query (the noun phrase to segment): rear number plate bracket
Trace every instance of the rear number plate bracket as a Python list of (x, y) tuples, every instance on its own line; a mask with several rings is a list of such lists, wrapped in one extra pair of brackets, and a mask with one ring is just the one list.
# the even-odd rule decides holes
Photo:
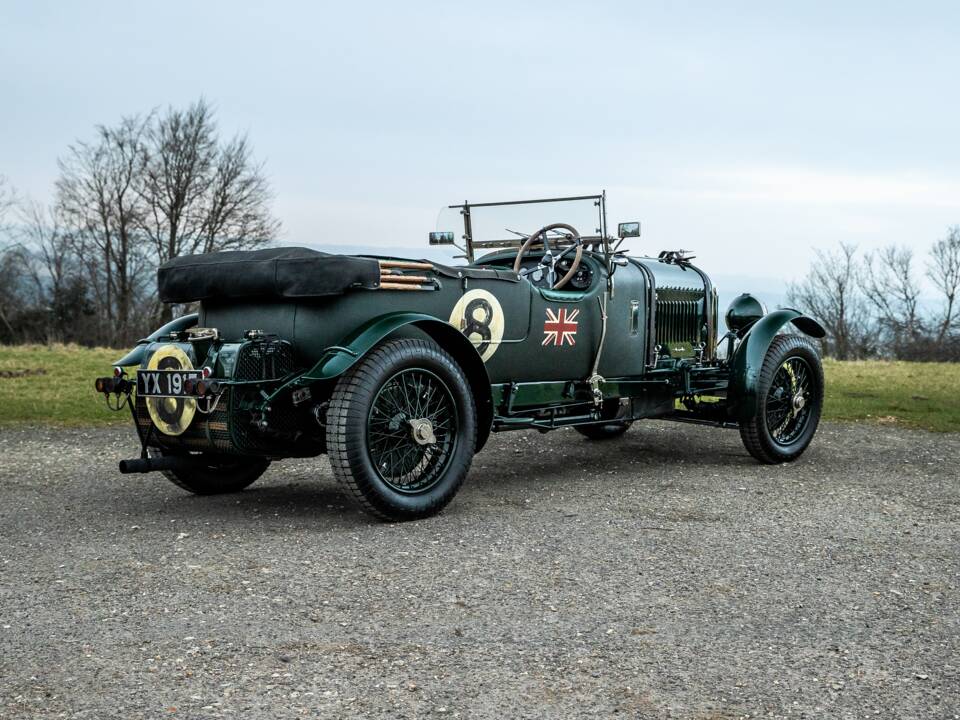
[(193, 396), (192, 392), (187, 392), (188, 381), (197, 382), (201, 376), (199, 371), (165, 370), (137, 370), (137, 391), (139, 395), (149, 397), (186, 397)]

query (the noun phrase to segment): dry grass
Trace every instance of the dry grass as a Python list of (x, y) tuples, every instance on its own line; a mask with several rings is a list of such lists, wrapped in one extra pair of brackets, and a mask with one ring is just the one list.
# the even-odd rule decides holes
[(880, 361), (842, 361), (826, 360), (824, 364), (826, 380), (826, 399), (824, 417), (828, 419), (877, 422), (883, 424), (896, 424), (943, 432), (960, 432), (960, 364)]
[(94, 391), (93, 384), (95, 377), (109, 375), (112, 370), (112, 362), (124, 353), (112, 349), (57, 345), (23, 345), (19, 346), (0, 346), (0, 425), (22, 424), (99, 425), (130, 421), (129, 412), (113, 413), (106, 408), (103, 398)]

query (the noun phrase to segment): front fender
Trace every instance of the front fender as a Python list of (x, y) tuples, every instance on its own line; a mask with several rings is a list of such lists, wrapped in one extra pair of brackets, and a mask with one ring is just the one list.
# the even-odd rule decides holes
[(172, 333), (179, 332), (195, 326), (198, 321), (198, 313), (192, 313), (174, 319), (158, 329), (145, 338), (139, 340), (136, 345), (129, 353), (112, 364), (118, 367), (127, 367), (141, 364), (147, 346), (163, 337)]
[(406, 326), (414, 326), (427, 334), (454, 357), (464, 371), (473, 393), (477, 409), (477, 431), (476, 450), (480, 451), (489, 436), (493, 418), (493, 408), (490, 381), (481, 357), (467, 338), (450, 324), (430, 315), (411, 312), (398, 312), (378, 317), (363, 326), (340, 345), (328, 347), (317, 363), (299, 379), (298, 384), (332, 380), (343, 374), (379, 343), (393, 333)]
[(752, 325), (742, 339), (731, 362), (731, 372), (728, 393), (728, 414), (734, 419), (741, 421), (749, 420), (755, 412), (760, 371), (768, 349), (780, 330), (789, 322), (805, 334), (814, 338), (823, 338), (826, 333), (823, 327), (815, 320), (792, 308), (785, 308), (769, 313)]

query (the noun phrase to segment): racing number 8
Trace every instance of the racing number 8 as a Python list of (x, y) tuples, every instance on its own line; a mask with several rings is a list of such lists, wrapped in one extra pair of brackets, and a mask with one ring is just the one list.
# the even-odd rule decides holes
[(498, 299), (486, 289), (475, 288), (468, 291), (457, 301), (452, 310), (448, 322), (459, 330), (470, 342), (480, 355), (483, 362), (487, 362), (496, 352), (502, 340), (504, 332), (504, 314)]
[[(464, 312), (465, 327), (462, 332), (475, 343), (478, 352), (483, 355), (489, 347), (492, 337), (490, 324), (493, 319), (493, 309), (488, 301), (483, 298), (476, 298), (468, 303)], [(472, 335), (479, 335), (481, 340), (478, 344), (473, 340)], [(482, 314), (482, 319), (477, 318)]]

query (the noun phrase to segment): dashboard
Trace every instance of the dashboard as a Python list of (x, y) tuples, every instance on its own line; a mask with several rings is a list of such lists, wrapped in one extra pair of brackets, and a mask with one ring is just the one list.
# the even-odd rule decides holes
[[(560, 290), (566, 290), (582, 292), (588, 290), (593, 286), (595, 274), (594, 265), (585, 253), (575, 274), (567, 284)], [(557, 264), (555, 270), (557, 279), (562, 278), (571, 269), (573, 262), (573, 257), (564, 257)], [(540, 272), (535, 271), (527, 276), (527, 280), (537, 287), (543, 288), (548, 286), (546, 275), (546, 271)], [(488, 263), (477, 263), (480, 265), (512, 267), (513, 258), (498, 258)], [(535, 256), (524, 258), (521, 267), (527, 270), (534, 270), (539, 265), (539, 257)]]
[[(590, 289), (593, 281), (593, 272), (590, 262), (583, 258), (576, 272), (567, 284), (567, 288), (583, 291)], [(562, 277), (569, 271), (573, 263), (573, 258), (563, 258), (557, 265), (556, 270), (558, 277)]]

